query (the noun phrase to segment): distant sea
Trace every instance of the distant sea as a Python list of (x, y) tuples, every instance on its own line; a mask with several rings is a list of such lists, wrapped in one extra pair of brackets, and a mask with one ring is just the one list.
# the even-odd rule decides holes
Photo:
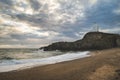
[(89, 51), (79, 52), (75, 52), (71, 51), (67, 52), (55, 51), (45, 51), (33, 48), (0, 48), (0, 72), (6, 72), (15, 70), (19, 70), (27, 68), (30, 68), (36, 66), (40, 66), (44, 65), (57, 63), (60, 62), (72, 60), (80, 58), (88, 57), (90, 56), (89, 52), (90, 53)]

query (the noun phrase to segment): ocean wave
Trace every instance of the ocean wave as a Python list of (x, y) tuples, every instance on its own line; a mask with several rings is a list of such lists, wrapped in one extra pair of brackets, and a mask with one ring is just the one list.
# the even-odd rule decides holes
[(64, 54), (55, 56), (47, 57), (48, 58), (34, 59), (26, 59), (14, 60), (16, 59), (10, 60), (3, 60), (1, 64), (0, 62), (0, 72), (6, 72), (14, 70), (18, 70), (32, 67), (36, 66), (40, 66), (44, 65), (53, 64), (61, 62), (68, 61), (81, 58), (88, 57), (90, 56), (89, 51), (84, 51), (86, 52), (68, 52)]
[(2, 60), (11, 60), (15, 58), (5, 56), (5, 57), (0, 58)]

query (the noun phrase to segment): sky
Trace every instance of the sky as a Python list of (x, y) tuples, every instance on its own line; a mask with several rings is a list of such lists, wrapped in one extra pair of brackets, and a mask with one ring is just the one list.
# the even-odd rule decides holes
[(87, 32), (94, 31), (95, 27), (96, 23), (99, 27), (99, 31), (109, 33), (115, 33), (120, 34), (120, 0), (0, 0), (0, 48), (37, 48), (48, 45), (54, 42), (63, 41), (74, 41), (82, 38)]

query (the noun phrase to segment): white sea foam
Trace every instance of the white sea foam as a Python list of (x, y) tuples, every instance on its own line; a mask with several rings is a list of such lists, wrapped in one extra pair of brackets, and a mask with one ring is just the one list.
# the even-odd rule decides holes
[(60, 55), (50, 57), (46, 58), (36, 59), (27, 59), (13, 60), (5, 60), (0, 63), (0, 72), (6, 72), (15, 70), (19, 70), (27, 68), (30, 68), (36, 66), (41, 66), (45, 65), (58, 63), (61, 62), (68, 61), (81, 58), (88, 57), (90, 56), (89, 52), (90, 53), (89, 51), (84, 51), (86, 52), (72, 52)]

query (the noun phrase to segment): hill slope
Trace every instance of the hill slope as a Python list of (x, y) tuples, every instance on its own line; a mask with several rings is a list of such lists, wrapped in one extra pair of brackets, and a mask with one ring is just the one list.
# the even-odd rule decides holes
[(45, 51), (62, 50), (60, 51), (73, 51), (88, 50), (98, 50), (112, 48), (116, 47), (120, 47), (120, 35), (116, 34), (105, 33), (99, 32), (90, 32), (86, 34), (83, 38), (83, 39), (75, 41), (76, 42), (60, 42), (52, 43), (52, 44), (45, 47), (40, 48), (43, 49)]

